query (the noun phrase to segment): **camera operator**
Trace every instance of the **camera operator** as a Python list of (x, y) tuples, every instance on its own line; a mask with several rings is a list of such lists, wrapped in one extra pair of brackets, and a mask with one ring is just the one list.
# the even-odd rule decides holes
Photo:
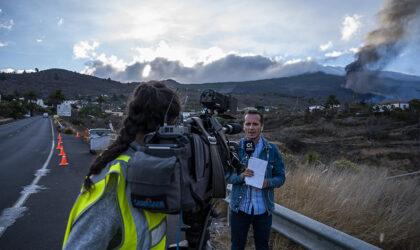
[(176, 94), (162, 82), (147, 82), (136, 87), (128, 104), (128, 114), (123, 122), (123, 126), (119, 133), (117, 140), (93, 162), (84, 182), (83, 188), (74, 205), (70, 214), (63, 244), (63, 249), (109, 249), (113, 248), (132, 249), (165, 249), (166, 237), (166, 224), (167, 214), (150, 212), (144, 209), (134, 207), (130, 199), (131, 193), (130, 186), (126, 184), (127, 167), (135, 161), (142, 163), (140, 159), (132, 157), (137, 149), (143, 144), (143, 137), (148, 133), (155, 131), (158, 126), (164, 125), (165, 113), (167, 113), (167, 121), (171, 124), (175, 123), (181, 109), (180, 102)]
[[(267, 163), (262, 190), (245, 184), (245, 177), (251, 177), (255, 174), (251, 169), (247, 168), (240, 174), (234, 173), (229, 181), (232, 185), (232, 189), (230, 207), (231, 241), (231, 250), (244, 249), (247, 241), (247, 235), (251, 224), (253, 225), (254, 241), (256, 250), (265, 249), (269, 249), (269, 241), (272, 222), (272, 214), (274, 207), (274, 188), (280, 187), (285, 181), (285, 172), (282, 157), (277, 147), (263, 138), (261, 134), (264, 126), (262, 113), (255, 110), (248, 110), (245, 115), (244, 128), (246, 138), (242, 139), (239, 144), (239, 155), (241, 162), (246, 164), (251, 156), (268, 162)], [(255, 151), (251, 155), (247, 156), (248, 151), (244, 143), (254, 143), (255, 147)]]

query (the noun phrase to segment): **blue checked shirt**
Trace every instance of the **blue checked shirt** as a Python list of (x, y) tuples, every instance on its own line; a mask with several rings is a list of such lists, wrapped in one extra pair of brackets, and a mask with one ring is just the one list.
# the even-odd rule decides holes
[[(247, 186), (247, 191), (245, 196), (240, 205), (239, 209), (245, 213), (250, 214), (259, 215), (265, 213), (266, 209), (264, 203), (262, 190), (249, 186)], [(256, 148), (252, 155), (252, 157), (260, 158), (259, 157), (259, 156), (263, 148), (262, 136), (261, 136), (256, 146)], [(252, 214), (252, 210), (253, 208), (253, 212)]]

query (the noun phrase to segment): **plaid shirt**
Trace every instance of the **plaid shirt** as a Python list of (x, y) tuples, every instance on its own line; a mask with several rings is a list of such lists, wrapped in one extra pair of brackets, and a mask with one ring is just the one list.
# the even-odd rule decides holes
[[(240, 205), (239, 209), (244, 212), (244, 213), (257, 215), (262, 214), (266, 212), (266, 210), (263, 197), (262, 189), (258, 189), (250, 186), (247, 186), (247, 191), (245, 196)], [(261, 136), (256, 146), (256, 148), (252, 156), (253, 157), (259, 158), (259, 156), (263, 148), (262, 136)]]

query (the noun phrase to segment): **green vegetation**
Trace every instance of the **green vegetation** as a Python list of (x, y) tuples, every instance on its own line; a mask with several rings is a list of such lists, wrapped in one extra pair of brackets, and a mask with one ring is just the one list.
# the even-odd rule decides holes
[(310, 151), (305, 154), (305, 156), (306, 162), (311, 165), (315, 165), (319, 163), (320, 161), (320, 156), (317, 152), (311, 151)]

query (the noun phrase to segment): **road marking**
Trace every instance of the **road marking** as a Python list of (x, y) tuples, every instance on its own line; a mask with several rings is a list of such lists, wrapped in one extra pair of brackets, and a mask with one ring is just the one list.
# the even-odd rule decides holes
[(52, 144), (50, 153), (47, 159), (42, 168), (37, 170), (35, 174), (35, 178), (30, 185), (24, 187), (20, 197), (12, 207), (4, 209), (0, 217), (0, 238), (9, 226), (13, 225), (18, 218), (23, 216), (23, 213), (28, 209), (22, 206), (32, 193), (37, 193), (41, 189), (45, 189), (45, 187), (39, 186), (37, 184), (41, 178), (41, 177), (46, 175), (50, 171), (47, 168), (53, 154), (55, 145), (54, 140), (54, 132), (51, 119), (50, 121), (51, 128), (52, 134)]

